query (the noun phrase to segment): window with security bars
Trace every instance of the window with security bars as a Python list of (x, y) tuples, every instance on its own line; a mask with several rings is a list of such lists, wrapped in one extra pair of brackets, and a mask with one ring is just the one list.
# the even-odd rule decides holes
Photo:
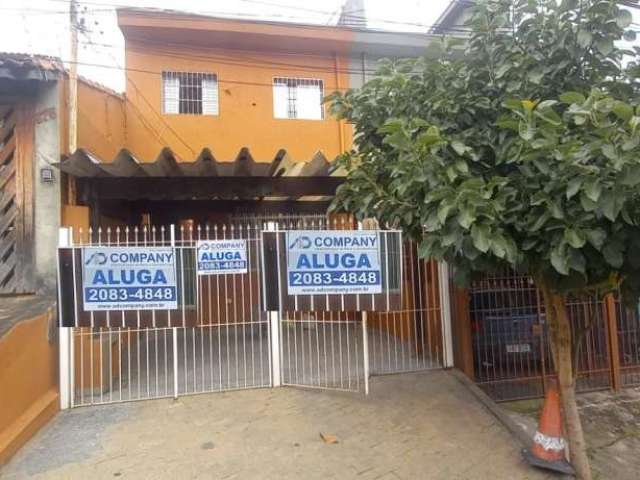
[(168, 114), (218, 115), (219, 111), (218, 98), (218, 88), (217, 75), (210, 73), (188, 72), (170, 72), (166, 71), (162, 73), (163, 89), (163, 113)]
[(323, 81), (318, 79), (289, 78), (281, 77), (275, 77), (273, 86), (274, 106), (274, 117), (278, 119), (297, 119), (320, 120), (324, 119), (323, 102)]

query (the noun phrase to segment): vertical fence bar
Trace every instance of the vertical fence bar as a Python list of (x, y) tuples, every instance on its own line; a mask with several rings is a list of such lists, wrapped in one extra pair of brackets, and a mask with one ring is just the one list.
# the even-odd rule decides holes
[[(172, 329), (173, 361), (173, 382), (174, 390), (173, 397), (177, 400), (178, 394), (178, 340), (177, 327), (172, 326), (169, 320), (169, 325)], [(175, 247), (176, 243), (175, 238), (175, 225), (171, 224), (170, 227), (170, 243), (174, 250), (174, 258), (175, 256)], [(147, 368), (148, 370), (148, 363)]]
[(453, 366), (453, 346), (451, 326), (451, 311), (450, 307), (449, 278), (448, 265), (444, 262), (438, 263), (440, 302), (440, 308), (442, 324), (443, 360), (443, 367), (448, 368)]
[[(72, 345), (73, 343), (72, 328), (59, 326), (59, 373), (60, 395), (60, 407), (62, 410), (70, 408), (71, 404), (70, 398), (72, 394), (73, 387), (70, 374), (72, 363)], [(73, 242), (72, 238), (72, 230), (69, 228), (60, 228), (58, 238), (58, 248), (64, 248), (71, 247)], [(62, 300), (61, 282), (58, 280), (58, 298), (59, 322), (62, 323)], [(60, 279), (60, 270), (59, 249), (57, 252), (58, 259), (57, 263), (58, 275)], [(78, 308), (75, 304), (73, 308)]]
[(612, 294), (608, 294), (605, 299), (606, 309), (606, 320), (609, 346), (609, 359), (611, 379), (611, 386), (614, 391), (620, 390), (621, 384), (620, 358), (618, 335), (618, 321), (614, 296)]
[[(271, 345), (270, 345), (272, 369), (272, 386), (275, 387), (281, 386), (281, 369), (280, 346), (280, 317), (282, 310), (282, 304), (280, 270), (280, 261), (279, 235), (276, 233), (277, 269), (278, 281), (278, 300), (280, 304), (277, 311), (268, 311)], [(267, 231), (272, 232), (276, 232), (277, 228), (275, 222), (267, 222)], [(263, 282), (264, 280), (265, 270), (264, 251), (262, 257), (262, 262)], [(266, 304), (266, 289), (265, 291), (265, 306)], [(264, 249), (264, 236), (262, 244)]]
[(74, 235), (73, 228), (69, 226), (69, 238), (72, 255), (72, 261), (73, 297), (73, 307), (74, 327), (69, 330), (69, 353), (70, 357), (69, 362), (69, 385), (70, 389), (69, 398), (69, 406), (73, 409), (75, 401), (75, 333), (77, 329), (81, 330), (79, 326), (80, 324), (78, 313), (77, 282), (76, 253), (76, 248), (74, 245)]
[(178, 340), (177, 327), (172, 327), (173, 359), (173, 369), (174, 371), (173, 380), (174, 391), (173, 396), (176, 400), (178, 397)]
[(367, 311), (362, 311), (362, 327), (363, 349), (363, 363), (364, 377), (365, 395), (369, 395), (369, 357), (368, 342), (367, 319)]

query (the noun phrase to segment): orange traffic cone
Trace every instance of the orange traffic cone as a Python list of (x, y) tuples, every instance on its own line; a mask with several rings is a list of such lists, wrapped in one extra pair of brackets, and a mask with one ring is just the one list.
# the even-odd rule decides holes
[(542, 413), (540, 419), (538, 428), (533, 439), (533, 447), (529, 450), (523, 450), (523, 456), (528, 463), (533, 466), (566, 474), (573, 475), (574, 471), (572, 467), (567, 461), (565, 455), (565, 451), (566, 443), (562, 436), (562, 424), (559, 395), (556, 383), (555, 381), (551, 381), (546, 393)]

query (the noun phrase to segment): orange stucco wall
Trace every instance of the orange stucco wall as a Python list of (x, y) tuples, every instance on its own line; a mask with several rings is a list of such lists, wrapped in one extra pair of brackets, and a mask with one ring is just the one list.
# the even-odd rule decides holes
[[(256, 161), (271, 161), (280, 148), (285, 148), (295, 161), (308, 161), (319, 149), (329, 158), (333, 158), (350, 146), (350, 128), (334, 118), (326, 110), (324, 120), (291, 120), (274, 118), (272, 83), (275, 76), (314, 78), (323, 80), (325, 94), (348, 85), (348, 75), (344, 73), (346, 60), (338, 58), (330, 54), (295, 57), (291, 55), (258, 53), (236, 50), (200, 50), (191, 47), (188, 51), (127, 40), (126, 50), (127, 78), (126, 132), (127, 146), (140, 160), (154, 160), (162, 146), (168, 146), (183, 160), (193, 160), (204, 147), (209, 147), (220, 162), (234, 160), (241, 147), (248, 146)], [(216, 73), (219, 84), (219, 116), (185, 115), (166, 115), (162, 113), (161, 74), (162, 70)]]
[[(77, 142), (78, 148), (83, 148), (90, 151), (100, 158), (110, 160), (114, 157), (121, 148), (125, 147), (126, 137), (125, 97), (109, 90), (96, 85), (83, 79), (79, 79), (78, 84)], [(69, 82), (68, 77), (64, 76), (59, 83), (59, 88), (60, 150), (62, 154), (69, 154), (68, 96)]]
[(49, 323), (54, 313), (50, 310), (31, 319), (22, 321), (0, 338), (0, 466), (12, 455), (42, 426), (58, 411), (58, 377), (57, 342), (50, 335)]
[(89, 207), (76, 205), (62, 205), (62, 211), (61, 226), (66, 227), (73, 227), (73, 238), (74, 242), (79, 242), (86, 241), (88, 235), (89, 225)]
[(118, 151), (125, 146), (125, 110), (123, 98), (81, 81), (78, 81), (78, 147), (85, 148), (101, 158), (110, 160), (114, 158)]

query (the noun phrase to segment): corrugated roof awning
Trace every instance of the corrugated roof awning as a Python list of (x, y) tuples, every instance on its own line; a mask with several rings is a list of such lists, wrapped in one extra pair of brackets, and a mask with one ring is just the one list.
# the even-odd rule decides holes
[(337, 187), (344, 179), (342, 172), (332, 170), (329, 161), (320, 151), (308, 161), (297, 162), (282, 148), (271, 162), (256, 162), (248, 148), (241, 148), (234, 161), (218, 162), (209, 149), (204, 149), (194, 161), (180, 162), (169, 148), (162, 149), (155, 160), (149, 162), (141, 161), (126, 149), (122, 149), (112, 161), (106, 162), (84, 149), (79, 149), (73, 154), (56, 165), (60, 170), (79, 179), (84, 186), (85, 194), (101, 199), (164, 200), (230, 198), (261, 198), (279, 196), (293, 198), (333, 195)]
[(107, 162), (97, 157), (87, 150), (79, 149), (73, 154), (56, 165), (63, 172), (79, 178), (104, 177), (280, 177), (315, 177), (334, 176), (330, 170), (330, 163), (321, 152), (316, 153), (310, 161), (295, 162), (284, 149), (279, 150), (272, 162), (256, 162), (246, 147), (241, 149), (234, 161), (218, 162), (208, 148), (203, 149), (200, 154), (193, 162), (179, 162), (170, 148), (163, 148), (154, 161), (141, 161), (126, 149), (122, 149), (112, 161)]

